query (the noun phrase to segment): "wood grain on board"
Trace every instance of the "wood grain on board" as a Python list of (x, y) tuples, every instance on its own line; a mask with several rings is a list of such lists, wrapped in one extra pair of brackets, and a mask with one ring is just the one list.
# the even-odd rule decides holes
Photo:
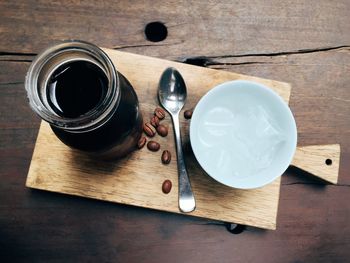
[[(42, 123), (37, 140), (27, 180), (27, 186), (34, 188), (133, 205), (178, 213), (177, 171), (176, 160), (165, 166), (160, 161), (160, 152), (152, 153), (144, 148), (119, 161), (113, 163), (96, 161), (78, 152), (71, 150), (60, 142), (52, 132), (48, 124)], [(189, 121), (182, 118), (183, 141), (187, 150), (187, 163), (191, 181), (197, 204), (196, 209), (190, 215), (270, 229), (275, 229), (280, 187), (280, 178), (262, 188), (250, 190), (240, 190), (221, 185), (208, 177), (199, 167), (190, 152), (188, 134)], [(289, 84), (276, 81), (258, 78), (230, 72), (215, 70), (112, 50), (104, 49), (118, 69), (131, 83), (137, 92), (140, 101), (140, 105), (145, 121), (151, 117), (154, 109), (157, 105), (157, 92), (160, 75), (169, 66), (177, 68), (183, 76), (187, 86), (189, 99), (184, 108), (193, 108), (197, 102), (208, 90), (216, 85), (226, 81), (238, 79), (253, 80), (268, 85), (284, 98), (288, 103), (291, 89)], [(172, 132), (165, 139), (159, 136), (155, 139), (161, 143), (161, 150), (168, 149), (175, 155), (174, 137)], [(161, 190), (162, 181), (169, 179), (173, 182), (173, 189), (170, 194), (164, 195)], [(164, 122), (172, 131), (172, 126), (169, 115)]]

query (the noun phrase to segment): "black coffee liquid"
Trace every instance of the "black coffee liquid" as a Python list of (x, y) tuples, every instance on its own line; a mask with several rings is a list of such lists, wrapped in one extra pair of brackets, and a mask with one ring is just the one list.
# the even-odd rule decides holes
[[(62, 128), (51, 125), (52, 130), (62, 142), (71, 147), (77, 149), (92, 153), (107, 159), (119, 157), (123, 156), (135, 148), (142, 131), (142, 117), (139, 112), (137, 95), (128, 80), (121, 74), (117, 72), (119, 81), (117, 87), (120, 98), (119, 102), (115, 104), (112, 110), (112, 114), (102, 125), (95, 129), (75, 132), (71, 132)], [(81, 61), (75, 61), (63, 65), (54, 72), (49, 80), (47, 92), (47, 99), (51, 107), (59, 116), (67, 118), (76, 118), (85, 115), (93, 110), (102, 111), (97, 107), (100, 103), (105, 98), (108, 87), (108, 80), (104, 72), (97, 66), (91, 62)]]
[(74, 61), (69, 63), (68, 63), (61, 66), (54, 72), (48, 83), (47, 95), (48, 101), (53, 110), (61, 117), (72, 118), (80, 117), (94, 109), (105, 97), (108, 86), (108, 80), (104, 72), (97, 66), (91, 62), (83, 61)]

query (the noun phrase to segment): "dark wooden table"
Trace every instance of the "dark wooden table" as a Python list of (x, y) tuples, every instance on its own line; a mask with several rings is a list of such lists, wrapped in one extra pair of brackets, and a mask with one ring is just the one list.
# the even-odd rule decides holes
[[(0, 1), (0, 261), (118, 262), (349, 262), (350, 254), (350, 27), (350, 2), (346, 0), (332, 1), (322, 0), (300, 1), (229, 1), (117, 1), (28, 1)], [(329, 185), (291, 168), (283, 175), (276, 231), (266, 231), (249, 227), (239, 235), (230, 234), (222, 224), (202, 219), (27, 189), (24, 185), (40, 121), (28, 107), (23, 83), (26, 72), (35, 54), (49, 45), (64, 39), (81, 39), (103, 46), (131, 52), (289, 82), (293, 87), (290, 105), (297, 121), (300, 145), (341, 143), (341, 152), (339, 185)], [(144, 32), (145, 25), (159, 20), (167, 29), (167, 35), (154, 34), (152, 27), (147, 39)]]

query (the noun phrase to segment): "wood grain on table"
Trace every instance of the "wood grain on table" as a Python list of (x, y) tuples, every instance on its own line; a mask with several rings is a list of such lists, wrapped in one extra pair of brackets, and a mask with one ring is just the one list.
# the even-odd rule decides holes
[[(244, 2), (219, 1), (125, 1), (72, 1), (0, 1), (0, 258), (9, 261), (55, 261), (194, 262), (346, 262), (350, 256), (350, 174), (350, 33), (350, 2), (346, 0), (332, 1), (277, 1), (273, 0)], [(290, 169), (283, 175), (279, 207), (277, 231), (263, 231), (251, 227), (239, 235), (233, 235), (217, 222), (132, 207), (26, 189), (24, 185), (40, 121), (28, 107), (23, 84), (24, 77), (33, 56), (48, 45), (62, 39), (84, 39), (98, 45), (139, 54), (186, 62), (291, 83), (293, 88), (290, 105), (297, 121), (300, 145), (341, 144), (340, 174), (337, 186), (325, 184), (295, 169)], [(143, 31), (146, 24), (155, 21), (163, 22), (168, 30), (167, 38), (160, 42), (151, 42), (145, 39)]]

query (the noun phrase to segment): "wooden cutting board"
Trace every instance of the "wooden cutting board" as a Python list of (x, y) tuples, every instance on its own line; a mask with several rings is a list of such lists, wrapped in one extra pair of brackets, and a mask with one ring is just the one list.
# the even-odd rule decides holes
[[(138, 206), (177, 213), (181, 213), (178, 208), (178, 180), (174, 139), (170, 117), (168, 115), (163, 122), (169, 127), (169, 135), (165, 138), (157, 136), (153, 139), (161, 143), (161, 150), (157, 152), (151, 152), (145, 147), (118, 161), (110, 162), (97, 161), (69, 148), (59, 141), (53, 133), (47, 123), (42, 122), (37, 139), (26, 183), (28, 187), (79, 196)], [(262, 188), (251, 190), (238, 190), (219, 184), (204, 173), (194, 158), (190, 148), (188, 133), (189, 127), (189, 120), (185, 120), (181, 114), (182, 135), (189, 175), (197, 203), (196, 211), (185, 215), (189, 215), (242, 224), (268, 229), (275, 229), (280, 189), (280, 178)], [(103, 49), (111, 58), (116, 67), (132, 84), (138, 95), (143, 116), (146, 122), (152, 116), (154, 108), (158, 105), (157, 96), (158, 81), (162, 72), (169, 66), (177, 68), (184, 78), (187, 85), (188, 99), (184, 109), (193, 108), (199, 100), (208, 90), (216, 85), (229, 80), (242, 79), (256, 81), (271, 87), (288, 103), (291, 89), (290, 84), (228, 72), (210, 69), (107, 49)], [(163, 149), (171, 150), (173, 158), (169, 165), (163, 165), (160, 160)], [(162, 193), (162, 182), (169, 178), (173, 184), (172, 191), (168, 194)]]

